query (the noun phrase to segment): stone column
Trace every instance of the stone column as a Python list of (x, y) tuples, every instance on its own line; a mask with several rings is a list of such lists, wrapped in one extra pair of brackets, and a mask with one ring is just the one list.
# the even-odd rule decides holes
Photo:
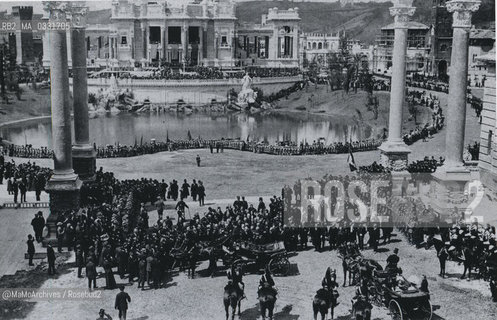
[[(69, 67), (72, 67), (72, 57), (71, 53), (72, 45), (71, 32), (72, 31), (68, 30), (66, 32), (67, 53), (68, 55), (67, 60), (68, 58), (68, 63)], [(86, 53), (86, 48), (84, 48), (84, 49)]]
[(181, 47), (182, 45), (181, 61), (184, 65), (185, 64), (187, 48), (188, 48), (187, 46), (186, 29), (186, 25), (185, 23), (182, 27), (181, 32)]
[(75, 143), (72, 148), (73, 164), (74, 171), (78, 174), (79, 178), (84, 181), (94, 180), (95, 176), (96, 157), (96, 153), (89, 140), (88, 92), (87, 87), (86, 31), (85, 33), (87, 8), (81, 7), (72, 9), (72, 20), (71, 37), (72, 48), (71, 48), (73, 68), (73, 103), (74, 121)]
[(437, 170), (432, 176), (433, 180), (430, 186), (430, 199), (433, 207), (440, 215), (442, 220), (453, 222), (449, 215), (457, 211), (457, 220), (464, 216), (465, 222), (474, 222), (472, 207), (473, 198), (470, 189), (472, 184), (478, 183), (478, 177), (473, 175), (471, 171), (464, 166), (463, 157), (466, 114), (466, 98), (468, 66), (469, 35), (471, 27), (471, 20), (473, 12), (477, 11), (481, 0), (453, 0), (446, 3), (447, 10), (453, 13), (453, 36), (449, 86), (448, 105), (445, 160), (444, 165)]
[(19, 28), (15, 31), (16, 45), (16, 63), (20, 65), (21, 64), (23, 63), (23, 58), (22, 39), (22, 33), (21, 28)]
[[(45, 190), (50, 194), (50, 214), (47, 220), (47, 224), (49, 231), (49, 235), (45, 243), (55, 241), (56, 224), (59, 214), (69, 210), (77, 210), (79, 207), (79, 191), (81, 186), (81, 182), (72, 167), (72, 159), (71, 146), (72, 142), (71, 131), (71, 124), (69, 100), (69, 87), (66, 32), (65, 30), (50, 30), (50, 52), (51, 100), (52, 132), (52, 136), (54, 156), (54, 173), (47, 183)], [(49, 11), (50, 15), (50, 22), (65, 22), (66, 18), (67, 4), (63, 2), (49, 2), (45, 4), (45, 10)]]
[(43, 48), (43, 53), (42, 64), (45, 69), (46, 66), (46, 68), (50, 67), (50, 54), (49, 50), (50, 46), (50, 42), (49, 31), (44, 31), (43, 34), (42, 38)]
[(394, 23), (395, 32), (393, 54), (391, 83), (390, 100), (389, 125), (389, 132), (387, 141), (382, 144), (379, 148), (381, 152), (381, 161), (384, 166), (389, 168), (393, 171), (402, 171), (406, 169), (410, 151), (407, 147), (402, 138), (403, 108), (405, 95), (406, 75), (406, 57), (408, 29), (407, 23), (415, 11), (415, 7), (412, 7), (412, 0), (394, 0), (394, 6), (390, 8), (391, 15), (394, 16), (395, 24)]
[(161, 37), (160, 42), (161, 40), (160, 46), (161, 50), (160, 51), (160, 57), (161, 59), (165, 58), (165, 40), (164, 27), (161, 27), (161, 29), (160, 33)]
[(448, 103), (446, 143), (446, 158), (444, 167), (451, 171), (463, 169), (463, 159), (465, 128), (466, 114), (466, 96), (468, 72), (468, 60), (469, 38), (472, 14), (479, 9), (480, 1), (470, 0), (453, 0), (446, 3), (448, 11), (453, 13), (453, 34), (450, 73)]
[(199, 27), (199, 39), (198, 58), (198, 64), (201, 65), (203, 64), (203, 60), (204, 56), (203, 51), (204, 53), (204, 46), (203, 41), (204, 43), (204, 39), (203, 35), (204, 31), (203, 27)]

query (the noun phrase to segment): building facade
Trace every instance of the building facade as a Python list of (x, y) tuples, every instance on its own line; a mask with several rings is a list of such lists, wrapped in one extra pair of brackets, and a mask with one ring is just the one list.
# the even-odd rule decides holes
[[(163, 0), (154, 1), (142, 0), (114, 0), (111, 10), (92, 11), (88, 13), (87, 40), (87, 55), (89, 65), (100, 67), (128, 67), (158, 65), (166, 63), (171, 66), (200, 66), (233, 67), (247, 65), (298, 67), (300, 22), (298, 9), (280, 10), (276, 8), (269, 9), (267, 14), (262, 15), (261, 24), (239, 25), (235, 13), (235, 2), (231, 0), (212, 0), (175, 2)], [(44, 67), (49, 67), (49, 56), (44, 55)], [(44, 36), (44, 47), (48, 48), (49, 38)]]
[(432, 49), (431, 54), (432, 66), (430, 73), (444, 79), (447, 76), (449, 67), (452, 47), (452, 13), (449, 13), (446, 8), (446, 0), (433, 0), (432, 11), (431, 18), (432, 16), (432, 28), (431, 33)]
[[(406, 72), (428, 72), (431, 68), (430, 51), (431, 47), (430, 34), (430, 28), (422, 23), (411, 21), (408, 24), (408, 34), (406, 60)], [(392, 59), (395, 31), (393, 23), (382, 28), (379, 36), (377, 36), (372, 61), (373, 65), (372, 68), (374, 73), (384, 74), (388, 74), (392, 66)]]
[(299, 50), (300, 20), (298, 8), (285, 10), (279, 10), (277, 7), (269, 9), (267, 14), (262, 15), (260, 24), (245, 24), (237, 26), (236, 37), (236, 57), (239, 66), (254, 65), (276, 67), (299, 67)]
[(479, 57), (488, 55), (494, 46), (495, 40), (495, 30), (485, 29), (481, 29), (471, 28), (470, 35), (468, 57), (468, 74), (471, 86), (480, 86), (488, 70), (488, 63), (479, 59)]
[[(23, 64), (27, 64), (40, 63), (43, 55), (42, 36), (44, 34), (37, 29), (37, 22), (42, 18), (42, 14), (33, 14), (33, 7), (29, 6), (13, 6), (10, 15), (5, 12), (0, 12), (0, 21), (3, 26), (0, 30), (0, 43), (7, 43), (11, 52), (9, 53), (16, 58), (16, 63), (20, 65)], [(21, 23), (30, 27), (21, 28)], [(9, 24), (16, 27), (9, 28)]]
[(324, 68), (328, 67), (328, 60), (331, 54), (339, 51), (340, 41), (340, 33), (333, 34), (313, 33), (302, 33), (300, 41), (300, 46), (302, 49), (301, 61), (301, 65), (306, 65), (312, 62), (316, 62), (320, 67)]
[(487, 70), (485, 74), (486, 78), (484, 91), (482, 117), (480, 140), (480, 145), (479, 164), (481, 171), (480, 177), (485, 186), (497, 193), (497, 117), (496, 94), (496, 87), (495, 83), (496, 77), (496, 57), (495, 48), (486, 54), (477, 58), (480, 62), (487, 65)]

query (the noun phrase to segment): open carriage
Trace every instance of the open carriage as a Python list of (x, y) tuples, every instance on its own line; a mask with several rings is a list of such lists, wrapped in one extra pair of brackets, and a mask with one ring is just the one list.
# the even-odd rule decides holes
[(422, 291), (402, 276), (395, 276), (387, 271), (375, 271), (373, 274), (372, 283), (370, 289), (371, 300), (374, 305), (388, 307), (393, 320), (405, 320), (409, 319), (424, 320), (431, 320), (433, 313), (432, 306), (430, 300), (430, 294)]
[(226, 254), (223, 260), (225, 265), (229, 265), (233, 264), (237, 267), (241, 267), (243, 269), (250, 267), (254, 267), (260, 270), (267, 266), (273, 275), (286, 276), (290, 270), (290, 264), (287, 252), (282, 241), (268, 244), (260, 245), (248, 242), (243, 242), (237, 243), (233, 248), (229, 248), (223, 245)]
[(177, 265), (183, 265), (187, 263), (194, 262), (213, 260), (215, 261), (220, 258), (224, 259), (225, 253), (222, 247), (230, 240), (230, 236), (224, 235), (214, 240), (206, 240), (200, 241), (194, 246), (188, 246), (185, 241), (179, 245), (172, 248), (170, 252), (171, 257), (174, 259), (173, 269)]

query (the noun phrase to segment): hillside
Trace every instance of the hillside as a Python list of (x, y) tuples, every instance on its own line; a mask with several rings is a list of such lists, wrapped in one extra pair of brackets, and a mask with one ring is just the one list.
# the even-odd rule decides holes
[[(237, 5), (237, 15), (239, 22), (252, 23), (260, 23), (261, 15), (267, 12), (269, 8), (277, 7), (280, 9), (286, 9), (298, 7), (302, 21), (301, 27), (304, 32), (335, 32), (345, 30), (352, 37), (360, 40), (366, 43), (372, 43), (380, 28), (392, 22), (393, 18), (390, 16), (388, 8), (393, 5), (390, 3), (363, 3), (341, 7), (339, 3), (316, 3), (311, 2), (299, 3), (284, 1), (253, 1), (251, 2), (242, 2)], [(486, 22), (495, 20), (495, 0), (483, 0), (483, 4), (473, 19), (474, 23), (478, 25), (488, 25)], [(431, 20), (431, 5), (432, 1), (426, 0), (415, 0), (414, 5), (417, 9), (415, 14), (413, 20), (429, 25)]]

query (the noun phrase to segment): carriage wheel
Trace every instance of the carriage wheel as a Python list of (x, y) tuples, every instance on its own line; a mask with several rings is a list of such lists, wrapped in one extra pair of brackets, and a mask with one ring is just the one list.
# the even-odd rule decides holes
[(285, 257), (281, 256), (277, 257), (275, 257), (270, 260), (269, 265), (269, 269), (271, 273), (277, 275), (286, 276), (289, 272), (290, 268), (290, 264), (289, 260)]
[(399, 304), (396, 300), (391, 300), (389, 304), (389, 308), (391, 316), (392, 316), (392, 320), (404, 320), (402, 310)]

